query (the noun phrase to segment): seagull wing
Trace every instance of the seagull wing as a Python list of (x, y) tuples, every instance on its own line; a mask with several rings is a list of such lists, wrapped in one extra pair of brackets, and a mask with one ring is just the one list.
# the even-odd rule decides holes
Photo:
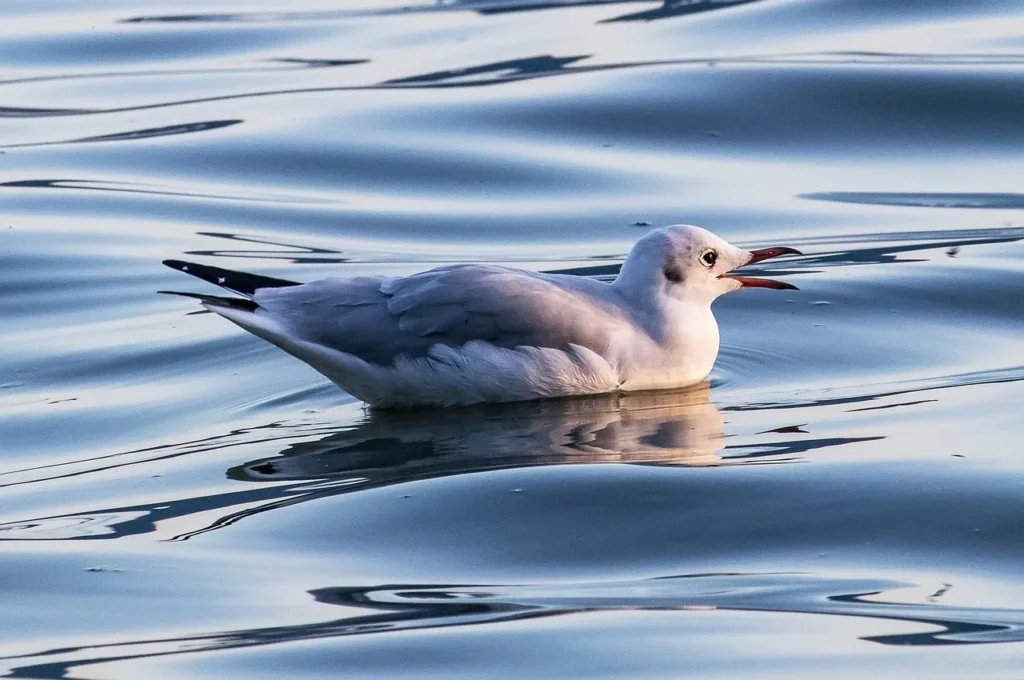
[(574, 343), (601, 352), (621, 318), (621, 309), (599, 294), (606, 284), (572, 277), (557, 277), (501, 267), (478, 265), (455, 265), (403, 278), (362, 277), (351, 279), (327, 279), (298, 286), (258, 289), (252, 300), (259, 306), (256, 315), (270, 315), (277, 325), (296, 338), (353, 355), (376, 364), (390, 364), (398, 355), (422, 356), (435, 344), (457, 347), (475, 339), (504, 347), (529, 346), (560, 348)]

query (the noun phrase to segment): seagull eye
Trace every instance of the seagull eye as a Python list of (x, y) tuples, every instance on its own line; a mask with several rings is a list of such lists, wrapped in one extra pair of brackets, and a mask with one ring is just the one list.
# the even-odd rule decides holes
[(717, 260), (717, 255), (716, 251), (712, 250), (708, 250), (703, 253), (700, 257), (702, 263), (709, 267), (713, 267)]

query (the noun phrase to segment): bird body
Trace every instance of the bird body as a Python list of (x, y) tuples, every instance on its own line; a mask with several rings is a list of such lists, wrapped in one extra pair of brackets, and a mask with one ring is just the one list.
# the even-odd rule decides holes
[[(174, 261), (166, 263), (244, 295), (241, 300), (200, 296), (205, 307), (311, 365), (347, 392), (374, 406), (453, 405), (681, 387), (702, 381), (711, 370), (718, 352), (719, 333), (710, 305), (716, 296), (745, 285), (791, 287), (779, 282), (726, 275), (729, 270), (756, 259), (757, 254), (743, 251), (698, 227), (678, 226), (652, 231), (634, 247), (613, 283), (577, 276), (540, 273), (489, 265), (451, 265), (406, 277), (330, 278), (299, 285), (263, 277), (236, 279), (234, 272)], [(771, 256), (792, 249), (773, 249)]]

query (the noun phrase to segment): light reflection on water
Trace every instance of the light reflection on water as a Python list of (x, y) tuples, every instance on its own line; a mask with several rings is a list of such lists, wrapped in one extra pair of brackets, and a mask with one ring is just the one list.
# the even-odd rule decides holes
[[(1022, 393), (1022, 66), (1019, 2), (594, 1), (546, 3), (487, 0), (414, 4), (181, 2), (160, 9), (118, 0), (89, 9), (70, 3), (0, 7), (0, 444), (0, 577), (7, 585), (0, 664), (12, 677), (254, 677), (286, 674), (567, 676), (704, 674), (726, 677), (864, 674), (883, 670), (934, 677), (1013, 676), (1021, 638), (1019, 401)], [(745, 246), (796, 245), (808, 255), (769, 267), (801, 286), (799, 293), (745, 292), (721, 300), (722, 352), (709, 384), (678, 392), (411, 413), (368, 412), (294, 360), (183, 301), (154, 294), (182, 282), (158, 262), (178, 256), (295, 280), (361, 273), (409, 274), (444, 262), (484, 261), (608, 278), (645, 228), (673, 222), (698, 222)]]

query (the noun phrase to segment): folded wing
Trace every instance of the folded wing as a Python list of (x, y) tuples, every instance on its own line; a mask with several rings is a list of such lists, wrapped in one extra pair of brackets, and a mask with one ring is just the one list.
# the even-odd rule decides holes
[(357, 356), (372, 363), (387, 365), (400, 355), (423, 356), (435, 343), (455, 347), (477, 339), (504, 347), (529, 346), (559, 348), (575, 343), (601, 353), (621, 321), (622, 311), (599, 293), (604, 284), (572, 277), (549, 276), (495, 266), (459, 265), (437, 269), (404, 278), (361, 277), (350, 279), (328, 279), (292, 287), (258, 289), (252, 299), (259, 305), (256, 315), (271, 315), (278, 326), (294, 337)]

